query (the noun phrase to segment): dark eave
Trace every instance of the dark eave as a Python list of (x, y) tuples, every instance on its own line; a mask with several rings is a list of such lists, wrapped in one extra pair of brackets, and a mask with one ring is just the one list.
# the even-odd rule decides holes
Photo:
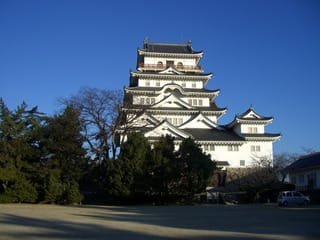
[[(200, 95), (210, 96), (218, 94), (220, 91), (220, 89), (212, 90), (207, 89), (203, 88), (202, 89), (188, 88), (182, 88), (182, 87), (177, 85), (177, 87), (176, 88), (181, 90), (181, 94), (202, 96)], [(168, 84), (162, 87), (127, 87), (125, 88), (126, 92), (139, 93), (143, 93), (147, 94), (154, 95), (160, 94), (162, 90), (168, 88), (168, 85), (170, 84)]]
[(189, 133), (193, 136), (195, 140), (200, 141), (210, 141), (221, 142), (225, 142), (225, 144), (233, 144), (233, 143), (237, 144), (241, 144), (245, 142), (243, 138), (237, 135), (237, 134), (230, 130), (221, 130), (213, 128), (214, 129), (182, 129), (186, 132)]
[(196, 54), (203, 53), (203, 51), (194, 51), (192, 47), (191, 42), (189, 42), (186, 44), (182, 44), (162, 43), (157, 43), (145, 42), (143, 48), (139, 48), (139, 50), (143, 52), (162, 53), (166, 53), (185, 54)]
[(185, 114), (186, 113), (194, 113), (205, 112), (204, 116), (205, 115), (220, 115), (224, 113), (227, 109), (225, 108), (219, 108), (214, 104), (210, 107), (196, 107), (191, 109), (181, 108), (168, 108), (170, 107), (151, 108), (151, 105), (138, 105), (134, 104), (136, 105), (128, 105), (123, 109), (125, 110), (133, 112), (138, 112), (144, 110), (148, 111), (149, 112), (159, 112), (165, 113), (167, 112), (179, 114), (181, 113)]
[(273, 118), (272, 117), (268, 118), (267, 117), (261, 118), (243, 118), (235, 117), (233, 121), (226, 125), (224, 125), (228, 128), (232, 128), (236, 125), (243, 124), (261, 124), (266, 125), (272, 122)]
[(241, 134), (246, 140), (265, 141), (273, 141), (277, 140), (281, 138), (281, 134), (277, 133), (264, 133), (262, 134)]
[(187, 76), (194, 77), (212, 77), (213, 74), (209, 72), (210, 73), (194, 72), (183, 72), (183, 74), (179, 74), (165, 73), (160, 73), (153, 71), (132, 71), (129, 73), (133, 76), (137, 75), (139, 76), (143, 75), (144, 76), (155, 76), (162, 77), (160, 76), (182, 77), (189, 77)]

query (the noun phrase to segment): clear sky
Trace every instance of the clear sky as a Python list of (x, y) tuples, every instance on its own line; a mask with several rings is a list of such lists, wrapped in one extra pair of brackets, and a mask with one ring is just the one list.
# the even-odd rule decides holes
[(194, 50), (204, 50), (204, 55), (200, 63), (206, 72), (214, 72), (214, 78), (208, 83), (207, 88), (222, 90), (217, 99), (218, 106), (228, 108), (227, 113), (219, 120), (219, 124), (228, 124), (236, 114), (241, 114), (252, 105), (257, 112), (265, 116), (274, 116), (274, 121), (265, 129), (270, 132), (283, 134), (282, 139), (274, 144), (275, 153), (303, 153), (305, 148), (320, 151), (320, 132), (319, 128), (320, 110), (320, 1), (302, 0), (298, 1), (272, 0), (228, 0), (220, 1), (210, 0), (184, 1), (164, 0), (159, 1), (141, 0), (114, 1), (82, 0), (0, 0), (0, 95), (11, 110), (24, 101), (31, 107), (38, 106), (39, 110), (51, 115), (60, 109), (57, 99), (75, 94), (82, 87), (86, 86), (98, 88), (120, 89), (129, 83), (129, 69), (135, 69), (137, 48), (142, 46), (144, 37), (148, 37), (150, 42), (162, 42), (185, 43), (192, 40)]

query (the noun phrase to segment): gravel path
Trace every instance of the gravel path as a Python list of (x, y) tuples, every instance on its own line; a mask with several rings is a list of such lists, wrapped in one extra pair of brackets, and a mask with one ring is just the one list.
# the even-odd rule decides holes
[(273, 239), (277, 240), (286, 239), (294, 240), (303, 239), (320, 239), (320, 207), (315, 206), (288, 208), (280, 208), (274, 205), (237, 205), (233, 206), (219, 205), (185, 206), (134, 206), (126, 207), (104, 206), (92, 206), (88, 205), (76, 206), (38, 205), (16, 204), (1, 204), (0, 209), (0, 239), (6, 240), (17, 239), (31, 240), (62, 239), (117, 239), (126, 240), (145, 239), (232, 239), (236, 240), (243, 239)]

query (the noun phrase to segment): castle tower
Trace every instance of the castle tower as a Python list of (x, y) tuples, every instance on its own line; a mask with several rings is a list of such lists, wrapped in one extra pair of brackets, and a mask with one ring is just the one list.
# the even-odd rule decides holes
[(272, 161), (272, 143), (280, 138), (280, 134), (265, 134), (264, 126), (272, 121), (272, 118), (262, 117), (251, 108), (243, 114), (236, 117), (229, 125), (219, 125), (218, 121), (221, 116), (226, 113), (226, 108), (221, 108), (216, 105), (215, 100), (221, 90), (208, 90), (206, 85), (213, 75), (212, 73), (205, 73), (199, 63), (203, 55), (203, 51), (194, 51), (190, 40), (185, 44), (152, 43), (145, 39), (142, 47), (137, 50), (137, 65), (136, 70), (130, 72), (130, 85), (124, 89), (125, 97), (122, 109), (123, 117), (122, 126), (119, 130), (122, 141), (125, 141), (128, 131), (141, 131), (151, 144), (162, 136), (170, 135), (175, 138), (176, 148), (183, 139), (191, 137), (202, 147), (203, 151), (211, 155), (212, 160), (216, 161), (219, 167), (247, 167), (252, 166), (254, 162), (262, 158), (266, 158)]

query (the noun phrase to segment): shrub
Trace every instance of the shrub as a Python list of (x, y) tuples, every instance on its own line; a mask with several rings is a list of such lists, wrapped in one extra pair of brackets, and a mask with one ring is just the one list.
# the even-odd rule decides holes
[(83, 197), (79, 190), (79, 186), (77, 182), (73, 180), (72, 181), (68, 183), (65, 192), (65, 199), (66, 204), (76, 204), (81, 203), (81, 202), (83, 199)]
[(24, 202), (25, 203), (32, 203), (36, 202), (38, 195), (38, 193), (36, 189), (32, 184), (30, 181), (26, 180), (23, 176), (18, 176), (13, 185), (8, 188), (5, 193), (8, 197), (8, 199), (12, 198), (12, 202), (16, 202), (20, 203)]

